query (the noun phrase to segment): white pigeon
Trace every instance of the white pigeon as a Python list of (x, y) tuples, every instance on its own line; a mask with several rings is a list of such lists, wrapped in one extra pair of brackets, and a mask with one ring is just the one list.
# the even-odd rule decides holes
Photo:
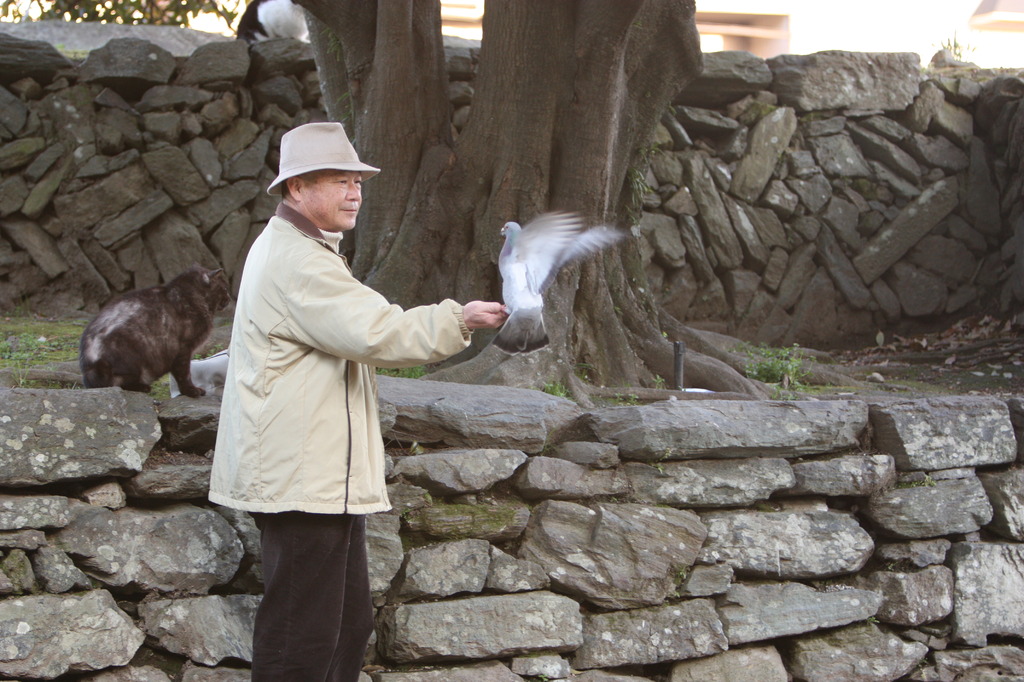
[(548, 213), (539, 215), (522, 227), (517, 222), (507, 222), (502, 229), (505, 240), (498, 263), (503, 282), (503, 299), (510, 316), (493, 340), (494, 345), (508, 353), (529, 352), (544, 347), (548, 342), (543, 317), (543, 294), (562, 268), (574, 260), (616, 243), (624, 236), (623, 232), (604, 226), (586, 229), (579, 215), (568, 213)]

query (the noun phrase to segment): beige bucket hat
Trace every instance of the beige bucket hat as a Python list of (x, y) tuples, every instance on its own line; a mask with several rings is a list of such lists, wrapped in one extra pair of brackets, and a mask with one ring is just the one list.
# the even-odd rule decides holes
[(342, 125), (336, 122), (318, 122), (298, 126), (281, 136), (279, 174), (267, 189), (268, 194), (276, 195), (281, 193), (281, 185), (288, 178), (319, 170), (360, 171), (364, 180), (378, 173), (379, 169), (361, 162)]

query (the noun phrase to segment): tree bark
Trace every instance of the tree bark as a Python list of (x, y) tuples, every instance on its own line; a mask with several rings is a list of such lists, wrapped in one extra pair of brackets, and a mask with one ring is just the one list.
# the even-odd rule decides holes
[[(353, 264), (357, 276), (401, 306), (419, 305), (447, 297), (463, 300), (500, 298), (497, 258), (501, 245), (500, 228), (508, 219), (523, 222), (546, 210), (578, 211), (587, 221), (630, 229), (629, 206), (638, 204), (627, 178), (630, 168), (639, 169), (656, 124), (675, 96), (703, 68), (692, 0), (562, 0), (547, 3), (495, 2), (487, 6), (471, 113), (462, 134), (453, 135), (438, 3), (409, 0), (297, 0), (340, 45), (342, 58), (330, 60), (330, 37), (313, 37), (322, 81), (346, 80), (353, 117), (350, 132), (362, 159), (383, 171), (364, 186), (364, 205), (354, 237)], [(546, 316), (551, 346), (531, 354), (508, 356), (491, 347), (443, 373), (446, 379), (534, 386), (557, 380), (584, 392), (586, 385), (651, 386), (672, 375), (672, 343), (648, 286), (636, 237), (561, 274), (547, 294)], [(707, 388), (764, 395), (764, 387), (744, 378), (723, 362), (694, 351), (689, 376)], [(473, 352), (482, 350), (492, 334), (477, 332)]]

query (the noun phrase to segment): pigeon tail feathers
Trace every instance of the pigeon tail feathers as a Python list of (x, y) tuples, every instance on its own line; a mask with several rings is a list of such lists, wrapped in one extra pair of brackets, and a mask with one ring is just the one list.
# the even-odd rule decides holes
[(510, 316), (493, 340), (493, 344), (501, 350), (511, 354), (529, 352), (540, 349), (547, 345), (549, 341), (544, 324), (542, 308), (517, 309)]

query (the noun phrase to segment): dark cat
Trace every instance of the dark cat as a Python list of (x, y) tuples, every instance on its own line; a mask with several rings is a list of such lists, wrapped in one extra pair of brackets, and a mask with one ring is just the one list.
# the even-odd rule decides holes
[(85, 388), (119, 386), (126, 390), (149, 392), (152, 382), (170, 371), (183, 394), (191, 397), (203, 396), (206, 392), (193, 384), (190, 374), (191, 357), (212, 331), (214, 314), (226, 306), (230, 298), (228, 281), (222, 269), (210, 270), (194, 265), (167, 283), (126, 293), (105, 306), (84, 330), (80, 343), (79, 360)]

